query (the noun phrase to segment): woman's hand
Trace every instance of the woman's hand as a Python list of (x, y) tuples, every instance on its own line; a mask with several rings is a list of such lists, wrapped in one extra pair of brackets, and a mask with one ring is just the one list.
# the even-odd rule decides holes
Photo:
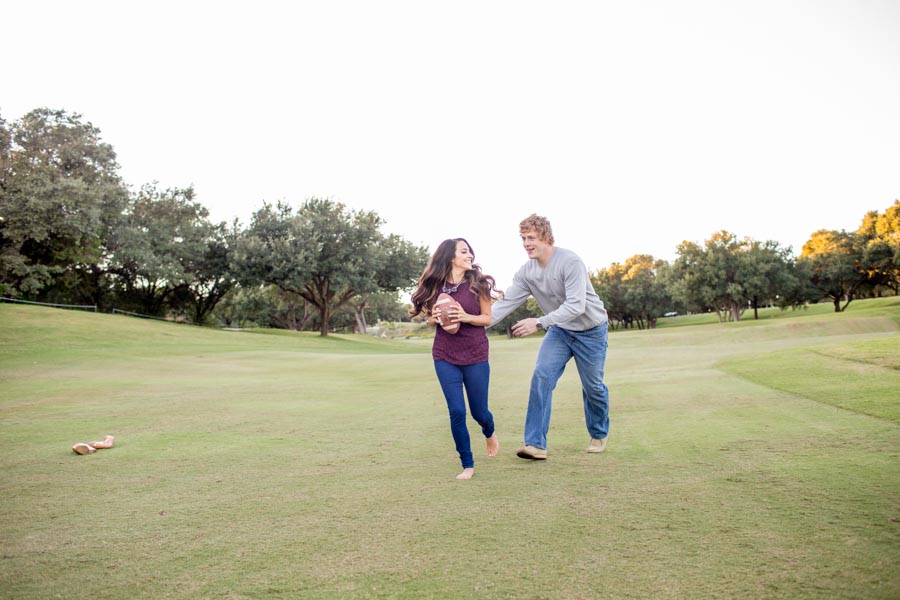
[(445, 318), (448, 323), (456, 322), (467, 323), (478, 326), (488, 326), (491, 322), (491, 301), (489, 299), (480, 301), (481, 314), (475, 315), (466, 312), (462, 307), (450, 306), (444, 309), (438, 307), (434, 308), (431, 318), (433, 318), (436, 326), (441, 324), (440, 319)]
[(456, 321), (468, 323), (472, 321), (473, 316), (469, 314), (460, 306), (458, 307), (452, 306), (447, 308), (447, 315), (449, 322), (456, 322)]
[(428, 317), (426, 321), (428, 325), (436, 327), (441, 325), (441, 320), (440, 322), (441, 315), (441, 309), (436, 307)]

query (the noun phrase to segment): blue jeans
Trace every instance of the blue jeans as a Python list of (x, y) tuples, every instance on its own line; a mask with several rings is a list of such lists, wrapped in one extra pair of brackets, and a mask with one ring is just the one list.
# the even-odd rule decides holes
[(485, 438), (491, 437), (494, 432), (494, 422), (492, 414), (488, 409), (488, 393), (490, 374), (490, 367), (488, 361), (464, 366), (454, 365), (443, 360), (438, 360), (434, 362), (436, 373), (446, 400), (449, 412), (452, 434), (463, 468), (474, 468), (474, 462), (466, 420), (466, 405), (463, 388), (467, 397), (472, 416), (481, 427)]
[(605, 360), (608, 342), (608, 324), (604, 324), (582, 332), (569, 331), (555, 326), (549, 328), (542, 341), (531, 383), (524, 435), (525, 444), (546, 449), (552, 403), (552, 393), (568, 362), (573, 356), (581, 380), (586, 424), (591, 437), (595, 439), (607, 438), (609, 427), (609, 391), (603, 381)]

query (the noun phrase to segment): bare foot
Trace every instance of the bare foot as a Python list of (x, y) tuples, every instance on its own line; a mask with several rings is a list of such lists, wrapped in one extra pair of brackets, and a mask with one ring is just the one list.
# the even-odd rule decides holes
[(109, 435), (102, 441), (95, 441), (89, 442), (89, 445), (96, 449), (105, 449), (113, 447), (114, 443), (114, 436)]
[(97, 451), (96, 449), (89, 445), (85, 443), (76, 443), (72, 448), (73, 452), (80, 455), (91, 454)]
[(465, 468), (460, 474), (456, 476), (456, 479), (461, 480), (467, 480), (472, 478), (474, 474), (474, 468)]
[(499, 440), (495, 432), (490, 438), (486, 438), (487, 451), (487, 455), (490, 457), (497, 456), (499, 449)]

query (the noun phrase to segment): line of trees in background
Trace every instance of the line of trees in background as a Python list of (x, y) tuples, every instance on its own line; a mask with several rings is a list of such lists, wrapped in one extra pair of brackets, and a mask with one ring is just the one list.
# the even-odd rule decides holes
[(647, 255), (636, 255), (622, 264), (614, 264), (591, 275), (592, 282), (599, 295), (607, 301), (611, 319), (625, 327), (653, 328), (658, 317), (675, 312), (687, 313), (716, 312), (721, 321), (739, 321), (746, 310), (752, 310), (754, 318), (758, 318), (758, 308), (765, 306), (794, 309), (823, 300), (831, 301), (836, 312), (841, 312), (856, 298), (900, 294), (900, 200), (896, 202), (881, 215), (876, 211), (867, 213), (857, 231), (818, 230), (804, 245), (800, 256), (795, 258), (790, 250), (773, 241), (761, 242), (750, 239), (740, 239), (725, 230), (714, 234), (702, 246), (688, 241), (678, 246), (674, 262), (670, 264)]
[[(372, 320), (397, 321), (407, 318), (399, 293), (411, 289), (428, 260), (428, 249), (380, 231), (383, 221), (375, 211), (350, 211), (342, 204), (312, 197), (296, 209), (284, 203), (265, 204), (253, 214), (249, 226), (210, 222), (208, 210), (195, 200), (193, 188), (161, 188), (154, 181), (133, 192), (120, 178), (114, 149), (100, 138), (100, 130), (76, 114), (42, 107), (9, 124), (0, 116), (0, 295), (43, 302), (85, 304), (198, 323), (231, 326), (255, 325), (319, 331), (322, 336), (333, 330), (364, 332)], [(722, 320), (739, 320), (745, 310), (772, 305), (788, 308), (829, 299), (839, 313), (855, 298), (900, 292), (900, 200), (883, 213), (869, 212), (856, 231), (816, 231), (797, 257), (775, 242), (758, 242), (721, 231), (701, 245), (683, 242), (672, 264), (641, 254), (590, 275), (616, 326), (652, 328), (659, 317), (672, 312), (717, 312)], [(540, 314), (532, 301), (508, 317), (497, 329), (525, 316)]]
[(0, 294), (36, 301), (94, 305), (103, 310), (117, 309), (149, 316), (163, 316), (197, 323), (248, 324), (318, 330), (323, 335), (338, 328), (365, 332), (367, 318), (399, 319), (406, 311), (398, 300), (400, 291), (414, 285), (428, 258), (428, 249), (380, 231), (383, 221), (375, 212), (353, 211), (329, 200), (310, 199), (295, 211), (286, 205), (264, 205), (254, 214), (249, 228), (210, 222), (208, 210), (195, 200), (193, 189), (161, 189), (153, 182), (132, 193), (119, 176), (114, 149), (102, 141), (99, 130), (76, 114), (39, 108), (9, 126), (0, 116)]

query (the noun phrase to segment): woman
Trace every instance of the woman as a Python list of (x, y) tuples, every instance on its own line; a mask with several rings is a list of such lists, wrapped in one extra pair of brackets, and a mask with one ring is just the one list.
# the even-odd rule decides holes
[[(465, 391), (473, 418), (481, 427), (486, 440), (488, 456), (495, 456), (499, 449), (499, 442), (494, 429), (493, 417), (488, 408), (489, 369), (486, 327), (491, 323), (491, 307), (493, 299), (500, 294), (493, 277), (482, 274), (480, 266), (474, 264), (474, 251), (464, 238), (455, 238), (442, 241), (419, 280), (417, 288), (411, 297), (412, 305), (409, 314), (413, 317), (423, 312), (427, 315), (427, 323), (436, 328), (432, 352), (436, 373), (448, 405), (452, 434), (463, 468), (457, 479), (470, 479), (474, 474), (474, 463), (466, 421)], [(461, 310), (448, 309), (443, 315), (434, 305), (440, 293), (447, 293), (459, 303)], [(450, 334), (440, 327), (441, 318), (446, 322), (457, 321), (461, 323), (458, 333)]]

